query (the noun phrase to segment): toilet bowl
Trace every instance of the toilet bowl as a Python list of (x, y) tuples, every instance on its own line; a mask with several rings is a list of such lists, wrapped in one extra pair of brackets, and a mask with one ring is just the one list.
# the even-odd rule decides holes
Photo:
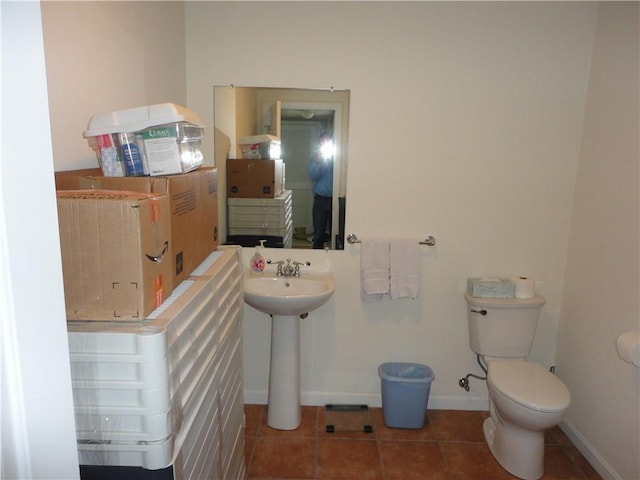
[(488, 361), (487, 385), (489, 392), (490, 416), (486, 419), (483, 426), (485, 439), (496, 460), (510, 473), (525, 480), (536, 480), (543, 476), (544, 450), (544, 431), (560, 423), (570, 403), (570, 393), (561, 380), (537, 363), (513, 360)]
[(539, 364), (526, 361), (534, 339), (541, 308), (546, 302), (540, 294), (528, 299), (508, 298), (475, 298), (465, 291), (465, 299), (468, 305), (469, 346), (479, 358), (484, 358), (487, 367), (487, 380), (490, 416), (485, 420), (483, 427), (485, 439), (494, 457), (509, 473), (526, 480), (536, 480), (543, 476), (544, 452), (544, 431), (560, 423), (570, 403), (570, 393), (562, 381)]

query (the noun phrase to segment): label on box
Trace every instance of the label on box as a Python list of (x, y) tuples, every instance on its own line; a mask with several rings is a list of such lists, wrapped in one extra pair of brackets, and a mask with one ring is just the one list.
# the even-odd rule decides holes
[(151, 128), (143, 132), (143, 137), (145, 140), (159, 138), (172, 138), (175, 142), (176, 134), (174, 128), (162, 127), (156, 128)]
[(157, 175), (178, 173), (182, 173), (181, 161), (177, 143), (175, 137), (160, 137), (156, 138), (152, 137), (148, 138), (147, 136), (150, 132), (144, 132), (145, 144), (145, 149), (149, 166), (150, 175)]

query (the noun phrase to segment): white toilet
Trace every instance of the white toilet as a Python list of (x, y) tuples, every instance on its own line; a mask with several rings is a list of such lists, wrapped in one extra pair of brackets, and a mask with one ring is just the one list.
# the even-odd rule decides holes
[(570, 393), (562, 381), (539, 364), (525, 361), (533, 341), (541, 308), (545, 302), (544, 297), (536, 296), (529, 299), (477, 298), (465, 293), (468, 309), (469, 347), (484, 360), (488, 368), (487, 380), (490, 416), (485, 421), (483, 426), (485, 439), (496, 460), (510, 473), (525, 480), (536, 480), (543, 476), (544, 444), (544, 431), (560, 423), (570, 403)]

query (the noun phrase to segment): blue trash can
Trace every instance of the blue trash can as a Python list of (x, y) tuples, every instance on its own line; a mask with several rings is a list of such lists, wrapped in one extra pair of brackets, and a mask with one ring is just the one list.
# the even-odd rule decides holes
[(382, 405), (385, 426), (396, 428), (421, 429), (424, 425), (431, 383), (435, 378), (432, 369), (425, 365), (412, 363), (397, 362), (393, 363), (384, 363), (379, 366), (378, 371), (381, 381)]

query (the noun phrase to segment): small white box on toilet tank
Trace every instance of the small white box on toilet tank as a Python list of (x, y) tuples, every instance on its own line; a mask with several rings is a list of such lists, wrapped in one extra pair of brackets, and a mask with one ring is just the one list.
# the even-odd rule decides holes
[(515, 284), (510, 279), (498, 278), (489, 278), (483, 277), (481, 278), (468, 278), (467, 287), (467, 291), (472, 297), (483, 298), (515, 298)]

